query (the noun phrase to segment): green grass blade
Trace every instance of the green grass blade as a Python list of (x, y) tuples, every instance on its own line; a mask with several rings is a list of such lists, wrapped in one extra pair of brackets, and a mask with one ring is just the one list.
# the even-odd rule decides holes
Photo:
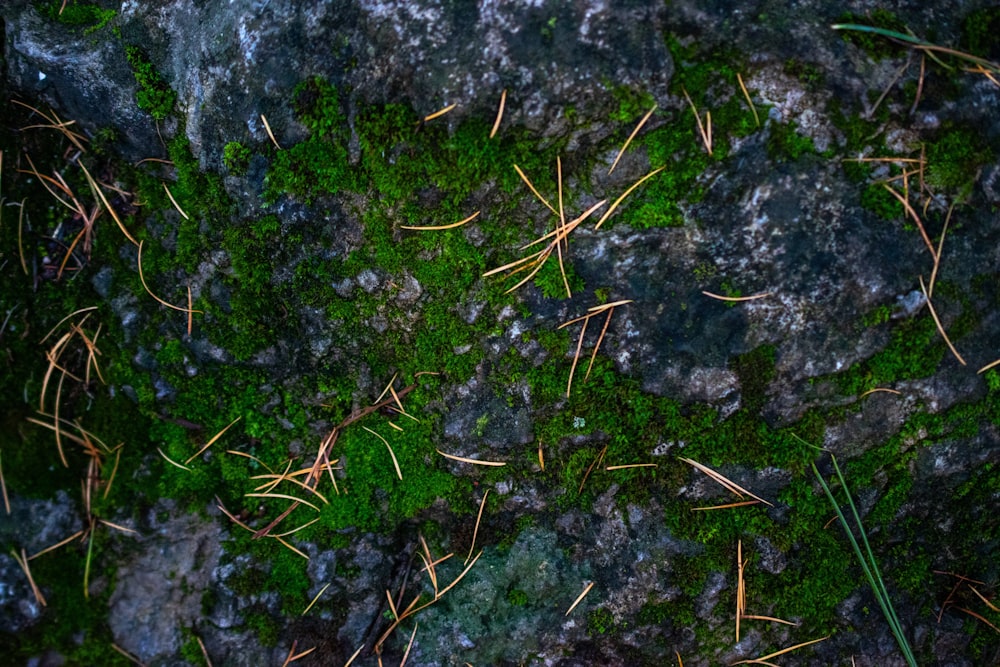
[(835, 24), (830, 27), (835, 30), (842, 30), (871, 33), (892, 39), (894, 39), (921, 46), (930, 46), (930, 44), (911, 35), (895, 31), (877, 27), (858, 24)]

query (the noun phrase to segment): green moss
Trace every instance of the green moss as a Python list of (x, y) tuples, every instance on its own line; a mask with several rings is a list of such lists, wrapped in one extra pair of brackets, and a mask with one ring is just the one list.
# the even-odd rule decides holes
[(252, 156), (251, 150), (235, 140), (224, 145), (223, 164), (230, 173), (235, 176), (240, 176), (245, 174)]
[(806, 154), (815, 154), (816, 150), (812, 139), (798, 133), (796, 123), (790, 121), (786, 124), (775, 123), (770, 125), (770, 132), (767, 143), (768, 155), (777, 162), (796, 161)]
[(994, 153), (990, 146), (984, 142), (980, 133), (970, 129), (956, 128), (946, 132), (935, 141), (927, 144), (927, 158), (926, 181), (933, 188), (951, 193), (959, 199), (967, 199), (982, 167), (992, 161)]
[(617, 627), (612, 614), (607, 608), (602, 607), (593, 610), (588, 614), (587, 621), (587, 628), (588, 632), (591, 636), (598, 635), (604, 635), (614, 631)]
[(1000, 8), (994, 7), (985, 7), (973, 11), (966, 16), (963, 21), (960, 48), (980, 57), (995, 60), (1000, 57)]
[(139, 87), (136, 97), (138, 108), (148, 112), (155, 119), (159, 121), (165, 120), (174, 111), (177, 95), (153, 66), (146, 54), (138, 47), (134, 45), (126, 45), (125, 50), (126, 59), (132, 70)]
[(35, 6), (42, 15), (47, 18), (69, 26), (85, 28), (83, 34), (90, 34), (106, 26), (118, 13), (112, 9), (105, 9), (96, 4), (74, 0), (67, 2), (60, 0), (50, 0), (46, 2), (36, 2)]

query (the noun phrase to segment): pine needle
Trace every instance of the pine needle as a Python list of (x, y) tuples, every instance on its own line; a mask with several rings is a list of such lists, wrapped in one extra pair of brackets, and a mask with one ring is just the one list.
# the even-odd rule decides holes
[(282, 150), (282, 148), (276, 139), (268, 122), (264, 114), (260, 114), (260, 118), (262, 121), (267, 134), (273, 144), (278, 150)]
[(470, 546), (469, 552), (465, 561), (465, 565), (471, 559), (474, 549), (482, 516), (484, 510), (487, 497), (490, 489), (486, 489), (482, 498), (477, 516), (476, 522), (472, 539)]
[(467, 458), (449, 454), (437, 449), (437, 453), (446, 458), (460, 462), (476, 465), (499, 467), (505, 466), (506, 462), (491, 461)]
[(880, 392), (889, 393), (896, 395), (901, 395), (901, 392), (897, 390), (887, 388), (883, 388), (877, 387), (866, 391), (859, 395), (859, 399), (867, 396), (871, 394)]
[(225, 427), (214, 436), (200, 449), (194, 454), (186, 460), (184, 462), (185, 465), (189, 464), (215, 443), (220, 438), (234, 425), (242, 418), (238, 417)]
[(186, 471), (191, 472), (190, 468), (169, 458), (158, 446), (157, 449), (158, 452), (165, 461), (178, 468)]
[(320, 508), (307, 501), (288, 494), (272, 493), (248, 493), (244, 496), (249, 497), (271, 498), (288, 500), (306, 505), (318, 512), (320, 512)]
[(919, 276), (919, 282), (929, 310), (938, 330), (948, 347), (955, 357), (963, 366), (967, 365), (965, 361), (953, 345), (944, 329), (929, 297), (928, 292), (924, 284), (921, 276)]
[(398, 478), (402, 481), (403, 478), (398, 461), (391, 447), (385, 438), (376, 432), (364, 426), (362, 428), (366, 431), (374, 435), (384, 443), (390, 454)]
[(401, 660), (399, 667), (404, 667), (410, 653), (415, 637), (416, 632), (419, 624), (415, 622), (414, 627), (404, 653)]
[(23, 571), (28, 581), (34, 597), (39, 604), (43, 606), (47, 606), (47, 602), (32, 576), (28, 563), (28, 559), (24, 549), (22, 549), (20, 555), (12, 548), (10, 552)]
[(435, 119), (440, 117), (448, 113), (454, 109), (458, 104), (454, 103), (440, 110), (430, 114), (424, 117), (423, 122), (428, 122)]
[(190, 219), (186, 213), (180, 206), (172, 194), (165, 182), (161, 182), (164, 189), (169, 199), (174, 207), (181, 215), (186, 221)]
[(322, 587), (321, 589), (302, 612), (300, 616), (305, 616), (308, 611), (315, 605), (318, 600), (322, 595), (330, 586), (332, 582)]
[(590, 591), (593, 587), (595, 582), (591, 581), (591, 582), (587, 584), (583, 591), (570, 606), (568, 610), (566, 611), (565, 616), (568, 616), (580, 603)]
[(760, 127), (761, 125), (758, 113), (748, 91), (740, 73), (737, 73), (738, 82), (750, 109), (754, 115), (756, 127)]
[(0, 450), (0, 491), (2, 491), (2, 495), (6, 513), (7, 515), (11, 515), (11, 508), (2, 467), (2, 450)]
[(200, 310), (195, 310), (178, 306), (171, 304), (162, 299), (152, 292), (145, 280), (142, 268), (142, 246), (144, 241), (139, 243), (137, 264), (141, 282), (146, 291), (159, 303), (171, 309), (191, 314), (192, 313), (204, 313)]
[(745, 495), (749, 496), (754, 499), (771, 507), (774, 507), (774, 505), (736, 484), (716, 471), (688, 458), (680, 457), (680, 460), (685, 462), (699, 470), (731, 492), (735, 495), (741, 498)]
[(437, 231), (453, 229), (464, 225), (476, 219), (479, 215), (481, 211), (477, 211), (465, 219), (458, 222), (444, 225), (432, 226), (414, 226), (404, 225), (400, 226), (400, 229), (423, 231)]
[(494, 138), (500, 126), (504, 111), (507, 94), (507, 90), (504, 89), (501, 95), (499, 105), (494, 124), (489, 135), (490, 139)]
[(721, 295), (702, 290), (702, 294), (715, 299), (728, 302), (742, 302), (755, 300), (765, 298), (770, 296), (774, 293), (768, 292), (742, 297), (733, 297)]
[(731, 665), (749, 664), (764, 664), (769, 660), (807, 646), (821, 642), (829, 638), (829, 635), (821, 638), (801, 643), (755, 659), (743, 660), (735, 663), (731, 663)]
[(632, 464), (622, 465), (608, 466), (604, 469), (607, 471), (623, 470), (624, 469), (639, 468), (658, 467), (658, 464), (652, 463), (644, 463), (640, 464)]
[(686, 90), (682, 87), (682, 92), (690, 107), (696, 119), (698, 131), (701, 136), (704, 146), (709, 156), (713, 156), (712, 139), (712, 131), (710, 110), (706, 112), (704, 123), (698, 111)]
[(616, 200), (599, 220), (595, 226), (595, 230), (600, 228), (603, 224), (614, 212), (626, 197), (630, 194), (644, 182), (660, 172), (663, 171), (664, 167), (660, 167), (645, 175), (630, 187)]
[(554, 207), (541, 195), (517, 164), (514, 164), (514, 169), (522, 180), (536, 197), (544, 205), (554, 214), (558, 215), (558, 213)]
[(652, 108), (644, 115), (627, 139), (620, 150), (608, 172), (608, 175), (611, 175), (623, 155), (632, 141), (658, 107), (655, 103)]

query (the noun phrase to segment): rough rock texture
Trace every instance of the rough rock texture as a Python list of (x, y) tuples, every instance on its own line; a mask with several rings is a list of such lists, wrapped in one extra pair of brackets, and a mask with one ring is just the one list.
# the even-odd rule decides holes
[[(93, 287), (120, 335), (113, 405), (143, 410), (149, 437), (128, 444), (121, 474), (137, 505), (115, 508), (141, 535), (115, 538), (101, 554), (92, 587), (102, 619), (60, 648), (105, 635), (149, 665), (196, 664), (199, 638), (216, 665), (276, 664), (313, 646), (315, 664), (378, 664), (375, 647), (412, 665), (487, 664), (606, 665), (731, 664), (829, 634), (830, 640), (784, 658), (788, 665), (906, 665), (812, 472), (835, 476), (824, 449), (840, 459), (919, 664), (997, 664), (1000, 646), (989, 629), (951, 607), (990, 611), (948, 571), (975, 579), (987, 599), (996, 600), (1000, 442), (1000, 378), (976, 370), (995, 359), (999, 315), (1000, 86), (977, 74), (943, 71), (894, 45), (887, 56), (828, 30), (835, 20), (873, 20), (890, 8), (903, 25), (942, 44), (958, 44), (970, 32), (961, 20), (986, 2), (753, 2), (479, 2), (304, 2), (273, 0), (122, 2), (111, 26), (89, 34), (42, 17), (34, 3), (17, 0), (4, 7), (4, 85), (27, 99), (45, 101), (92, 136), (107, 126), (118, 132), (114, 148), (129, 160), (165, 156), (165, 145), (186, 137), (197, 166), (225, 176), (228, 209), (190, 201), (193, 221), (172, 206), (115, 200), (130, 226), (143, 229), (157, 290), (190, 288), (201, 312), (189, 331), (178, 313), (162, 314), (131, 274), (137, 251), (119, 237), (112, 261), (69, 286)], [(414, 148), (431, 131), (447, 153), (470, 121), (488, 124), (507, 90), (504, 129), (531, 142), (521, 161), (557, 146), (569, 220), (660, 167), (680, 184), (657, 199), (640, 189), (605, 226), (582, 225), (564, 247), (575, 298), (562, 298), (562, 276), (506, 296), (483, 273), (554, 224), (544, 204), (494, 173), (459, 196), (427, 181), (396, 199), (392, 171), (440, 157)], [(15, 496), (12, 517), (0, 516), (0, 543), (34, 553), (105, 515), (61, 492), (51, 501)], [(286, 465), (311, 466), (319, 442), (332, 442), (331, 484), (293, 511), (320, 522), (314, 531), (261, 537), (288, 499), (253, 497)], [(908, 173), (906, 188), (927, 180), (933, 192), (919, 212), (935, 244), (946, 234), (939, 264), (879, 180), (901, 187), (898, 166), (844, 163), (845, 158), (922, 155), (932, 156), (927, 173)], [(0, 622), (12, 633), (44, 633), (48, 620), (12, 558), (0, 553)], [(121, 46), (137, 44), (177, 97), (177, 109), (158, 124), (135, 104), (138, 85)], [(392, 384), (407, 353), (454, 363), (464, 374), (418, 368), (435, 390), (411, 423), (400, 412), (409, 401), (381, 391)], [(310, 131), (292, 91), (313, 76), (339, 90), (344, 126)], [(338, 138), (286, 171), (307, 180), (328, 167), (343, 181), (301, 192), (269, 192), (282, 159), (324, 131)], [(249, 382), (246, 397), (205, 416), (243, 422), (181, 473), (181, 462), (214, 434), (186, 414)], [(731, 634), (739, 577), (746, 566), (751, 614), (789, 616), (795, 627), (746, 621), (739, 642)], [(414, 112), (383, 145), (367, 146), (369, 114), (388, 103)], [(697, 456), (769, 505), (705, 511), (739, 499), (681, 458)], [(58, 252), (57, 214), (31, 211), (29, 254)], [(190, 177), (176, 152), (174, 170), (106, 172), (159, 192)], [(406, 227), (438, 224), (437, 209), (483, 212), (482, 217), (438, 241)], [(716, 119), (715, 157), (705, 158), (687, 93)], [(633, 300), (566, 337), (558, 327), (599, 302)], [(333, 430), (339, 420), (372, 414), (370, 447)], [(655, 101), (658, 108), (612, 175), (608, 169), (629, 130)], [(428, 601), (409, 649), (409, 619), (389, 635), (395, 617)], [(19, 242), (2, 235), (3, 270), (20, 270)], [(239, 141), (251, 155), (241, 170), (223, 161), (224, 145)], [(20, 654), (40, 657), (46, 640), (9, 637)], [(621, 215), (633, 208), (673, 216), (668, 227)], [(553, 175), (531, 172), (548, 200), (562, 204)], [(37, 390), (43, 365), (15, 381), (15, 396)], [(207, 246), (188, 267), (173, 266), (193, 237)], [(72, 392), (81, 419), (99, 390), (88, 385)], [(218, 493), (244, 503), (228, 520), (215, 514)], [(972, 150), (956, 159), (935, 151), (951, 137)], [(382, 256), (419, 244), (410, 264), (400, 267)], [(962, 361), (942, 344), (933, 319), (953, 333)], [(445, 498), (423, 492), (443, 477), (457, 484)], [(205, 377), (224, 378), (189, 401), (186, 391)], [(24, 306), (18, 296), (0, 295), (4, 317)], [(403, 451), (409, 432), (425, 438), (417, 457)], [(418, 120), (453, 103), (459, 106), (431, 126)], [(15, 321), (0, 336), (48, 330)], [(921, 288), (935, 272), (934, 315)], [(438, 452), (492, 463), (500, 468), (438, 458)], [(761, 117), (752, 119), (737, 81), (742, 81)], [(109, 430), (129, 420), (98, 413)], [(953, 158), (958, 177), (933, 171)], [(587, 361), (601, 339), (594, 377)], [(180, 502), (148, 506), (162, 493)], [(13, 187), (33, 186), (22, 172)]]

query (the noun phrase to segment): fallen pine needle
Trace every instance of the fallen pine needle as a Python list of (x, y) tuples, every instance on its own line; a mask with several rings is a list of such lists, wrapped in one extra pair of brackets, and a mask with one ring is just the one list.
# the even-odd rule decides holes
[(20, 557), (15, 550), (11, 549), (11, 553), (16, 561), (23, 571), (28, 581), (36, 601), (43, 606), (47, 606), (47, 602), (33, 579), (28, 563), (28, 559), (23, 548), (21, 551)]
[(428, 122), (432, 120), (442, 116), (448, 113), (454, 109), (458, 104), (454, 103), (440, 110), (428, 115), (424, 117), (423, 121)]
[(470, 549), (464, 564), (467, 564), (471, 558), (474, 550), (482, 515), (484, 510), (486, 501), (489, 491), (487, 488), (480, 503), (480, 507), (478, 512)]
[(288, 500), (300, 503), (310, 507), (317, 512), (321, 512), (318, 507), (307, 501), (287, 494), (271, 493), (248, 493), (244, 496), (249, 497), (274, 498)]
[(186, 220), (190, 219), (186, 213), (180, 206), (172, 194), (165, 182), (162, 182), (163, 187), (169, 199), (175, 208), (182, 216)]
[(990, 627), (997, 632), (1000, 633), (1000, 628), (999, 628), (984, 617), (977, 613), (962, 607), (954, 606), (954, 609), (961, 611), (981, 621)]
[(192, 335), (193, 325), (193, 301), (192, 292), (190, 284), (187, 286), (188, 302), (187, 334), (189, 337)]
[(731, 665), (750, 664), (762, 664), (771, 659), (791, 652), (803, 647), (821, 642), (829, 638), (829, 635), (821, 638), (798, 644), (759, 658), (740, 661), (735, 663), (731, 663)]
[(172, 465), (176, 467), (186, 471), (191, 472), (190, 468), (169, 458), (158, 446), (157, 448), (158, 452), (162, 458)]
[(737, 73), (738, 82), (748, 104), (754, 116), (756, 125), (759, 129), (760, 125), (759, 116), (740, 73)]
[(998, 359), (984, 366), (977, 371), (977, 374), (981, 374), (986, 371), (999, 365), (1000, 365), (1000, 359)]
[(234, 425), (242, 418), (238, 417), (225, 427), (214, 436), (200, 449), (193, 455), (183, 462), (186, 465), (190, 463), (205, 451), (213, 444)]
[(761, 293), (743, 297), (730, 297), (721, 295), (702, 290), (702, 294), (715, 299), (728, 302), (742, 302), (755, 300), (767, 297), (772, 295), (772, 292)]
[(20, 204), (18, 227), (18, 247), (20, 262), (25, 276), (29, 275), (29, 274), (23, 249), (22, 237), (23, 233), (23, 221), (26, 199), (23, 199)]
[(624, 153), (632, 141), (658, 107), (655, 103), (652, 108), (644, 115), (627, 139), (620, 150), (608, 172), (608, 176), (613, 172)]
[(295, 648), (294, 642), (291, 651), (290, 649), (289, 655), (286, 660), (282, 667), (286, 667), (287, 665), (300, 659), (310, 654), (316, 650), (316, 647), (314, 647), (293, 655)]
[(436, 451), (442, 456), (449, 459), (464, 463), (487, 466), (499, 467), (506, 466), (505, 462), (490, 461), (467, 458), (448, 454), (438, 449)]
[(703, 143), (709, 156), (713, 156), (712, 141), (712, 131), (710, 111), (706, 111), (705, 120), (703, 123), (701, 116), (687, 92), (686, 89), (682, 88), (683, 94), (696, 118), (697, 127), (703, 141)]
[(733, 508), (759, 504), (761, 502), (757, 500), (749, 500), (747, 501), (742, 501), (712, 506), (697, 507), (691, 508), (694, 511), (708, 511)]
[(65, 545), (84, 534), (84, 530), (78, 530), (78, 531), (57, 543), (45, 548), (29, 557), (27, 560), (32, 560), (44, 554), (59, 548), (60, 547)]
[(948, 337), (928, 295), (928, 293), (921, 276), (919, 276), (919, 282), (929, 310), (939, 332), (945, 341), (948, 347), (958, 361), (964, 366), (967, 364), (958, 352)]
[(889, 393), (897, 395), (901, 395), (901, 392), (897, 390), (886, 388), (874, 388), (866, 391), (861, 394), (858, 398), (863, 398), (871, 394), (880, 392)]
[(187, 308), (176, 306), (165, 301), (152, 292), (145, 280), (142, 268), (142, 246), (145, 241), (141, 241), (138, 245), (138, 257), (137, 262), (141, 283), (148, 293), (158, 302), (162, 305), (175, 310), (188, 313), (201, 313), (204, 311), (198, 310), (194, 310)]
[(600, 228), (605, 221), (609, 218), (625, 198), (643, 183), (658, 173), (663, 171), (664, 167), (659, 167), (641, 178), (624, 192), (619, 198), (615, 200), (611, 206), (599, 220), (595, 226), (595, 230)]
[(282, 538), (275, 536), (269, 536), (276, 540), (291, 551), (306, 560), (310, 560), (310, 557), (306, 554), (293, 546)]
[(213, 667), (211, 660), (209, 656), (206, 648), (201, 638), (196, 636), (196, 639), (208, 667)]
[(135, 656), (130, 653), (116, 644), (111, 642), (112, 649), (122, 655), (131, 662), (141, 667), (145, 667), (145, 663), (144, 663)]
[(567, 616), (575, 609), (590, 591), (594, 587), (594, 582), (589, 582), (582, 592), (571, 605), (565, 614)]
[(267, 134), (274, 145), (278, 150), (282, 150), (280, 145), (276, 139), (268, 122), (264, 114), (259, 114), (265, 128)]
[(536, 197), (554, 214), (558, 215), (558, 213), (554, 207), (540, 194), (531, 182), (517, 164), (514, 164), (514, 168), (520, 177), (525, 183)]
[(730, 491), (735, 495), (742, 498), (743, 495), (747, 495), (773, 508), (773, 504), (759, 497), (733, 482), (719, 473), (689, 458), (680, 457), (680, 460), (685, 462), (696, 468)]
[(397, 475), (400, 481), (403, 477), (397, 459), (391, 447), (386, 439), (375, 431), (363, 426), (362, 428), (366, 431), (374, 435), (384, 443), (389, 452)]
[(752, 615), (744, 614), (740, 617), (745, 620), (757, 620), (774, 622), (796, 627), (800, 624), (793, 622), (773, 617), (758, 615)]
[(320, 591), (316, 595), (300, 615), (303, 616), (311, 609), (326, 590), (328, 589), (332, 582), (322, 587)]
[(365, 647), (365, 644), (362, 644), (350, 657), (344, 665), (344, 667), (349, 667)]
[(410, 653), (415, 637), (416, 632), (419, 625), (418, 623), (415, 623), (412, 633), (400, 663), (400, 667), (404, 667)]
[(400, 229), (424, 231), (438, 231), (452, 229), (462, 226), (475, 219), (479, 216), (480, 211), (477, 211), (470, 216), (458, 222), (445, 225), (431, 226), (412, 226), (406, 225), (400, 226)]
[(488, 137), (492, 139), (496, 134), (500, 126), (504, 111), (507, 92), (506, 88), (502, 92), (499, 105), (494, 124)]
[(115, 221), (121, 232), (125, 235), (127, 239), (135, 245), (140, 247), (140, 243), (131, 235), (118, 216), (117, 213), (109, 203), (100, 187), (87, 170), (81, 161), (80, 166), (90, 187), (97, 195), (106, 209)]
[(6, 514), (10, 516), (11, 509), (6, 485), (2, 465), (2, 451), (0, 451), (0, 489), (2, 493)]
[(621, 470), (623, 469), (638, 468), (657, 467), (659, 464), (651, 463), (643, 463), (639, 464), (632, 464), (622, 465), (608, 466), (604, 469), (607, 471)]
[[(539, 440), (538, 447), (538, 459), (540, 468), (543, 473), (545, 469), (543, 449), (541, 440)], [(1000, 363), (1000, 360), (997, 361)]]

